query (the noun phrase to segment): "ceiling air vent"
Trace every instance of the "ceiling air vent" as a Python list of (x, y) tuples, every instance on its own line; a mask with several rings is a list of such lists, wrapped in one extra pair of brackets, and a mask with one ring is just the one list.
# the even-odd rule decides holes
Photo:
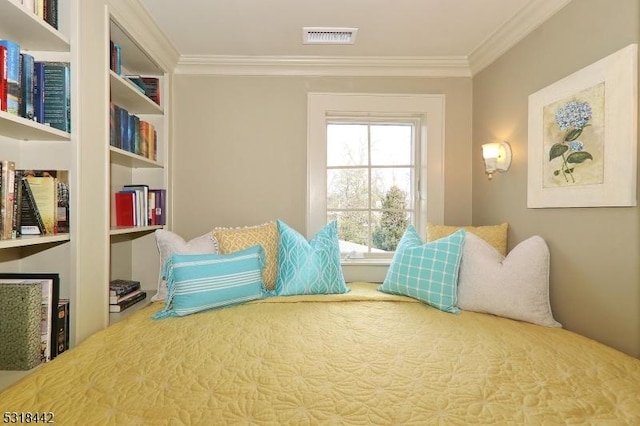
[(358, 29), (356, 28), (317, 27), (303, 27), (303, 44), (354, 44)]

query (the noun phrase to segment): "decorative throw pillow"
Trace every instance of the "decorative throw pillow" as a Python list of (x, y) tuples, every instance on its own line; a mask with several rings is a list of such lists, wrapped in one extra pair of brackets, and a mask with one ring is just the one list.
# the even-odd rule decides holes
[(324, 294), (345, 293), (350, 290), (346, 285), (340, 262), (340, 252), (337, 228), (337, 224), (334, 220), (321, 229), (309, 242), (303, 236), (283, 222), (278, 219), (277, 224), (279, 236), (278, 271), (274, 294), (281, 296), (307, 294)]
[(263, 280), (266, 290), (272, 290), (275, 286), (277, 267), (278, 243), (278, 231), (275, 222), (271, 221), (260, 225), (234, 228), (213, 228), (213, 234), (219, 245), (221, 254), (227, 254), (250, 247), (257, 244), (262, 245), (265, 251), (266, 259), (266, 263), (263, 272)]
[(397, 247), (385, 279), (382, 285), (377, 288), (382, 292), (413, 297), (445, 312), (458, 313), (457, 302), (457, 288), (459, 268), (465, 234), (465, 230), (458, 230), (451, 235), (425, 244), (413, 226), (409, 225)]
[(236, 304), (261, 298), (264, 294), (262, 278), (262, 269), (265, 263), (263, 246), (258, 245), (230, 254), (189, 254), (185, 255), (175, 254), (170, 257), (163, 268), (167, 281), (168, 293), (165, 303), (165, 309), (155, 314), (154, 319), (158, 319), (173, 316), (183, 316), (209, 309)]
[(465, 310), (488, 313), (550, 327), (562, 327), (553, 317), (549, 299), (549, 271), (550, 255), (545, 241), (539, 236), (534, 236), (520, 243), (505, 257), (501, 255), (483, 240), (475, 235), (467, 233), (460, 269), (458, 292), (458, 307)]
[(435, 225), (431, 223), (428, 223), (426, 228), (427, 234), (427, 241), (433, 241), (446, 236), (450, 235), (460, 229), (463, 229), (478, 236), (490, 244), (503, 255), (507, 255), (507, 239), (508, 223), (504, 223), (497, 225), (475, 226), (457, 226)]
[(150, 300), (157, 301), (165, 300), (167, 293), (166, 282), (162, 274), (162, 268), (167, 259), (174, 254), (194, 254), (219, 253), (218, 245), (211, 232), (206, 233), (187, 242), (180, 236), (170, 231), (162, 229), (155, 230), (156, 241), (160, 257), (160, 265), (157, 292)]

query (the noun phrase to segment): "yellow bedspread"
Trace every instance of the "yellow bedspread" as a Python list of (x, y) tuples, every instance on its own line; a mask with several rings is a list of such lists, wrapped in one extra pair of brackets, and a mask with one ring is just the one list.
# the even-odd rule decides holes
[(566, 330), (552, 329), (482, 314), (463, 312), (459, 315), (444, 313), (411, 299), (377, 292), (373, 284), (351, 283), (352, 292), (342, 295), (276, 298), (189, 316), (155, 321), (149, 318), (162, 307), (159, 302), (96, 334), (0, 394), (1, 412), (53, 412), (55, 424), (72, 425), (352, 424), (432, 424), (455, 425), (482, 424), (640, 424), (640, 361)]

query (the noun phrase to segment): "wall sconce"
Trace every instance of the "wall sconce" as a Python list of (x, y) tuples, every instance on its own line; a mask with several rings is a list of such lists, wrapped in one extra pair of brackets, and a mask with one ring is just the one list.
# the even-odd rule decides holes
[(506, 142), (482, 144), (482, 152), (485, 164), (485, 171), (488, 177), (490, 181), (494, 172), (504, 172), (508, 170), (511, 164), (512, 154), (511, 148), (509, 143), (505, 141)]

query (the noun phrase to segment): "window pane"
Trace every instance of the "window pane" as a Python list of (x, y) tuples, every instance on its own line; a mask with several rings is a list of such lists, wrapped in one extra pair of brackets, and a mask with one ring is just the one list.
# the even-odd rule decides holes
[(369, 197), (368, 193), (369, 189), (368, 174), (367, 169), (362, 168), (356, 169), (333, 169), (327, 170), (327, 209), (334, 209), (357, 208), (369, 208)]
[(344, 212), (328, 212), (328, 221), (337, 220), (341, 252), (348, 253), (355, 251), (364, 253), (368, 252), (368, 246), (370, 227), (368, 222), (369, 218), (368, 212), (354, 211), (348, 211)]
[(386, 211), (372, 213), (374, 225), (372, 233), (372, 246), (376, 249), (386, 251), (394, 251), (411, 221), (411, 214), (408, 212)]
[(392, 203), (393, 208), (408, 209), (413, 209), (413, 190), (412, 181), (413, 169), (408, 168), (376, 168), (372, 169), (372, 207), (378, 209), (390, 207), (384, 207), (385, 203)]
[(374, 165), (413, 165), (412, 145), (412, 125), (371, 125), (371, 163)]
[(368, 131), (366, 125), (354, 124), (327, 124), (327, 166), (347, 166), (368, 165)]

